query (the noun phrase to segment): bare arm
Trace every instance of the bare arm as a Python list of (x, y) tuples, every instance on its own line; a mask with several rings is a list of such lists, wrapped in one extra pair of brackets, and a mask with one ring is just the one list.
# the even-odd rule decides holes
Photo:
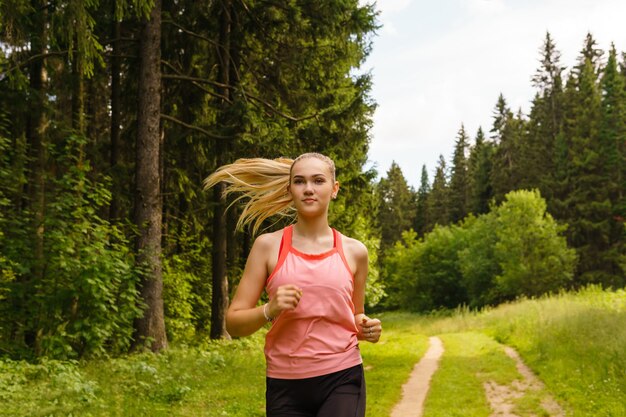
[(379, 340), (382, 330), (382, 326), (380, 320), (376, 319), (372, 319), (365, 315), (364, 310), (365, 290), (369, 264), (367, 248), (360, 242), (354, 239), (346, 238), (345, 250), (347, 259), (354, 272), (354, 285), (353, 302), (355, 309), (355, 323), (360, 332), (357, 335), (358, 339), (365, 340), (375, 343)]
[(278, 233), (260, 235), (255, 241), (249, 254), (241, 280), (226, 315), (226, 327), (231, 336), (246, 336), (255, 332), (267, 323), (266, 315), (274, 319), (284, 310), (296, 308), (302, 294), (301, 289), (291, 284), (280, 286), (271, 300), (266, 305), (256, 306), (259, 300), (264, 288), (269, 272), (274, 266), (270, 260), (277, 257), (278, 248), (282, 234)]
[(262, 235), (256, 239), (249, 254), (243, 274), (235, 294), (226, 314), (226, 327), (229, 334), (233, 336), (246, 336), (255, 332), (267, 323), (263, 311), (263, 306), (256, 306), (263, 290), (267, 276), (267, 261), (273, 240), (269, 235)]

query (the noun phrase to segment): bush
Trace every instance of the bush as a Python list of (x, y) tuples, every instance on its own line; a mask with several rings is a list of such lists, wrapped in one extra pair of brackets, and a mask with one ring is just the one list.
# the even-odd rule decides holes
[(403, 233), (403, 243), (398, 243), (388, 252), (384, 267), (388, 296), (384, 304), (389, 308), (400, 308), (418, 311), (427, 311), (440, 308), (453, 308), (467, 302), (472, 308), (495, 304), (522, 296), (532, 297), (556, 291), (569, 285), (572, 279), (576, 261), (575, 252), (567, 247), (565, 238), (560, 235), (564, 231), (546, 211), (546, 204), (537, 191), (515, 191), (506, 195), (504, 203), (487, 214), (477, 217), (469, 216), (461, 225), (439, 226), (419, 240), (413, 231)]
[(550, 214), (546, 212), (546, 204), (537, 191), (520, 190), (507, 194), (505, 202), (495, 210), (497, 241), (494, 248), (494, 255), (502, 272), (495, 279), (497, 292), (507, 299), (512, 299), (521, 295), (528, 296), (535, 296), (556, 291), (567, 286), (572, 281), (576, 258), (575, 251), (568, 248), (564, 237), (560, 235), (566, 228), (557, 224)]

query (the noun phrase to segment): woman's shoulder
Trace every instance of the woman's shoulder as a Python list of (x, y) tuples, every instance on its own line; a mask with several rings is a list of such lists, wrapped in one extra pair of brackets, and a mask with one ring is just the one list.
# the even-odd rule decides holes
[(360, 241), (354, 238), (352, 238), (342, 234), (342, 244), (345, 252), (354, 256), (357, 258), (363, 257), (367, 258), (368, 254), (368, 250), (366, 246)]
[(283, 229), (272, 232), (264, 233), (256, 237), (254, 242), (254, 246), (257, 246), (261, 248), (267, 249), (275, 246), (280, 243), (283, 233)]

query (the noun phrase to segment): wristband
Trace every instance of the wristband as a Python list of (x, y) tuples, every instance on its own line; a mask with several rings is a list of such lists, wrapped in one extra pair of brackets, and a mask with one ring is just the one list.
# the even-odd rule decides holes
[(274, 318), (269, 316), (266, 309), (268, 307), (268, 303), (266, 303), (263, 307), (262, 311), (263, 311), (264, 318), (269, 322), (273, 322)]

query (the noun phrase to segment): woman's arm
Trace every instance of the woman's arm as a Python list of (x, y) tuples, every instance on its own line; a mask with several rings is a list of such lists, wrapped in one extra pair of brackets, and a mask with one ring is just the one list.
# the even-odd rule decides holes
[(264, 288), (267, 277), (275, 265), (271, 260), (278, 258), (278, 249), (282, 235), (280, 231), (259, 236), (255, 241), (249, 254), (241, 280), (226, 315), (226, 326), (228, 333), (232, 336), (246, 336), (255, 332), (267, 323), (267, 318), (275, 319), (282, 311), (292, 309), (296, 307), (302, 295), (302, 290), (295, 285), (289, 284), (278, 287), (271, 300), (265, 305), (257, 306), (258, 301)]
[(379, 340), (382, 330), (381, 322), (377, 319), (371, 319), (365, 315), (364, 311), (365, 289), (369, 266), (368, 251), (364, 244), (357, 240), (349, 238), (345, 238), (344, 252), (349, 263), (354, 272), (354, 285), (353, 302), (355, 309), (355, 323), (359, 331), (357, 335), (359, 340), (366, 340), (375, 343)]
[(265, 282), (268, 275), (267, 267), (268, 253), (273, 253), (272, 246), (275, 240), (270, 234), (259, 236), (255, 241), (249, 254), (241, 280), (226, 314), (226, 329), (231, 336), (246, 336), (255, 332), (267, 323), (263, 310), (264, 306), (257, 306), (258, 301), (264, 288)]

